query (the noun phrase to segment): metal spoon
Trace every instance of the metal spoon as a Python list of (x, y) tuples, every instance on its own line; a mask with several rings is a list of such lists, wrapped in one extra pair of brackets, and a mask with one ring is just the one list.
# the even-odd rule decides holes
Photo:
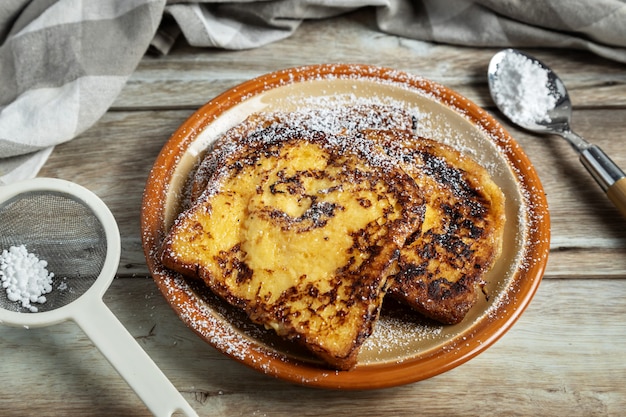
[[(488, 69), (488, 82), (491, 95), (501, 112), (515, 124), (530, 131), (543, 134), (556, 134), (566, 139), (579, 154), (580, 161), (591, 174), (616, 207), (626, 217), (626, 175), (598, 146), (591, 144), (571, 130), (570, 125), (572, 110), (571, 102), (564, 84), (553, 71), (540, 61), (529, 55), (514, 49), (505, 49), (495, 54), (490, 61)], [(544, 75), (541, 79), (545, 84), (550, 100), (539, 100), (536, 94), (542, 86), (532, 86), (526, 89), (520, 84), (516, 86), (510, 83), (522, 83), (526, 81), (521, 71), (531, 63), (534, 75), (544, 70)], [(519, 113), (524, 109), (530, 109), (531, 117), (521, 117)], [(511, 62), (526, 64), (514, 67), (506, 64)], [(531, 95), (528, 91), (536, 93)], [(505, 71), (502, 66), (506, 65)]]

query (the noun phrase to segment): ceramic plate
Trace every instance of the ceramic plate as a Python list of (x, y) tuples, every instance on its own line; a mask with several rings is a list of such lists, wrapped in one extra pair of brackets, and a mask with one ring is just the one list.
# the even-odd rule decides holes
[[(502, 127), (485, 111), (467, 99), (443, 86), (416, 76), (390, 69), (360, 65), (323, 65), (289, 69), (265, 75), (237, 86), (207, 103), (182, 124), (165, 145), (153, 166), (145, 191), (142, 213), (143, 244), (149, 268), (157, 285), (180, 318), (208, 343), (236, 360), (267, 374), (304, 385), (340, 389), (364, 389), (388, 387), (422, 380), (456, 367), (488, 348), (514, 324), (530, 301), (540, 283), (549, 250), (549, 218), (544, 193), (537, 175), (524, 152)], [(356, 103), (374, 103), (400, 106), (416, 116), (418, 134), (444, 142), (473, 157), (487, 168), (506, 196), (506, 228), (503, 254), (487, 277), (486, 293), (462, 322), (456, 325), (444, 326), (422, 318), (390, 303), (386, 303), (374, 333), (361, 348), (356, 368), (350, 371), (329, 370), (302, 349), (249, 322), (244, 316), (215, 297), (201, 284), (184, 278), (162, 267), (158, 258), (158, 251), (164, 235), (180, 210), (180, 200), (185, 183), (197, 160), (216, 138), (251, 114), (263, 110), (291, 110), (304, 107), (349, 105)]]

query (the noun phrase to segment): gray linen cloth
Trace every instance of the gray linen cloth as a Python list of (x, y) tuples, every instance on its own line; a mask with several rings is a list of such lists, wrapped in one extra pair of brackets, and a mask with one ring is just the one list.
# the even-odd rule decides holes
[(551, 47), (589, 50), (602, 57), (626, 63), (626, 3), (622, 0), (433, 0), (233, 0), (194, 1), (135, 0), (1, 0), (0, 5), (0, 184), (35, 176), (56, 145), (72, 139), (93, 125), (109, 108), (148, 48), (165, 54), (178, 36), (183, 36), (193, 46), (231, 49), (255, 48), (290, 36), (304, 20), (327, 18), (365, 7), (375, 14), (378, 27), (382, 32), (414, 39), (475, 47)]

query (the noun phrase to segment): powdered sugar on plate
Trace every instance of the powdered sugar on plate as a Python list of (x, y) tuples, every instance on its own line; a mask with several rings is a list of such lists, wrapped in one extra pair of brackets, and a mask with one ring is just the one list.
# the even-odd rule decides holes
[(9, 301), (18, 302), (25, 308), (32, 312), (38, 312), (38, 307), (32, 304), (42, 304), (46, 302), (45, 294), (51, 292), (52, 288), (52, 280), (55, 275), (47, 270), (47, 261), (41, 260), (34, 254), (29, 252), (24, 245), (10, 247), (8, 250), (4, 249), (0, 255), (0, 277), (2, 282), (2, 286), (6, 291), (7, 297)]

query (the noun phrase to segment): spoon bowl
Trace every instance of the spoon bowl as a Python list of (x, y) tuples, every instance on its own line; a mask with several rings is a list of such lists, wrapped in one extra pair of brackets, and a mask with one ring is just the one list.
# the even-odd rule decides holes
[(578, 153), (582, 163), (617, 208), (626, 218), (626, 175), (598, 146), (591, 144), (571, 130), (572, 104), (564, 83), (548, 66), (535, 58), (518, 50), (509, 48), (496, 53), (492, 58), (488, 67), (488, 83), (491, 96), (500, 111), (515, 124), (527, 130), (542, 134), (555, 134), (565, 138)]
[[(495, 54), (490, 61), (488, 69), (488, 80), (491, 97), (505, 116), (521, 127), (534, 132), (550, 134), (569, 131), (572, 112), (571, 100), (564, 84), (561, 79), (542, 62), (523, 52), (511, 49), (506, 49)], [(524, 110), (518, 100), (524, 95), (523, 86), (519, 84), (515, 91), (519, 96), (502, 94), (502, 86), (506, 83), (510, 83), (510, 79), (503, 77), (501, 69), (508, 59), (515, 55), (537, 66), (537, 70), (542, 71), (545, 75), (545, 92), (553, 97), (554, 106), (546, 109), (546, 117), (542, 118), (519, 117), (514, 110)], [(521, 82), (529, 82), (521, 77)], [(506, 102), (513, 105), (507, 105)]]

